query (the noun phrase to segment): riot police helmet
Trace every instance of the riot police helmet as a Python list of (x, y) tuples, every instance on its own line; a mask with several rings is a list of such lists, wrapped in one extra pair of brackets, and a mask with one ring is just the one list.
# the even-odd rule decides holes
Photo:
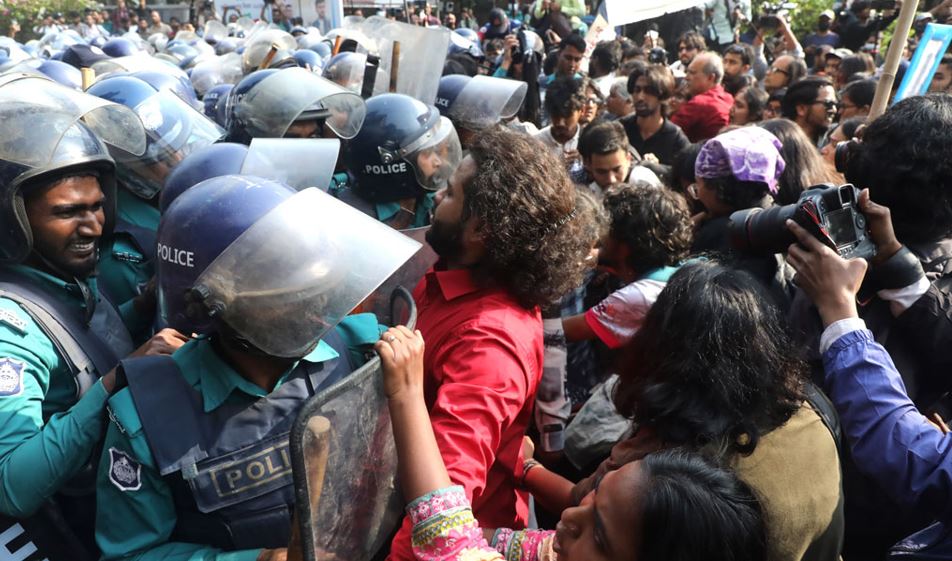
[(460, 143), (452, 123), (435, 108), (403, 94), (384, 94), (367, 99), (367, 117), (358, 135), (350, 141), (345, 157), (347, 167), (357, 180), (354, 189), (357, 195), (370, 202), (381, 203), (416, 197), (442, 188), (461, 160)]
[(133, 42), (124, 37), (112, 37), (102, 47), (103, 51), (110, 56), (115, 57), (129, 56), (134, 55), (140, 51)]
[(209, 179), (185, 191), (166, 209), (158, 230), (157, 272), (160, 315), (166, 324), (181, 331), (226, 337), (249, 351), (284, 358), (302, 358), (315, 348), (321, 337), (419, 249), (419, 244), (315, 188), (296, 192), (286, 185), (259, 177), (229, 175)]

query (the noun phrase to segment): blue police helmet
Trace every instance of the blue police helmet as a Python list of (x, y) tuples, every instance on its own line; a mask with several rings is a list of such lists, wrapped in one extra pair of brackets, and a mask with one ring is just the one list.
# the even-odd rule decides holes
[(157, 90), (167, 90), (171, 91), (177, 95), (192, 107), (200, 110), (202, 106), (193, 87), (187, 78), (179, 76), (175, 76), (158, 71), (138, 71), (128, 74), (142, 80), (150, 84)]
[[(104, 46), (107, 41), (106, 37), (101, 35), (91, 39), (89, 42), (89, 45), (99, 47), (100, 49)], [(105, 53), (108, 54), (110, 53)]]
[(132, 41), (124, 37), (113, 37), (107, 41), (101, 48), (107, 54), (113, 57), (131, 56), (137, 53), (138, 49)]
[(226, 98), (231, 90), (234, 86), (231, 84), (220, 84), (209, 89), (205, 94), (202, 100), (203, 104), (203, 111), (205, 116), (215, 121), (220, 125), (224, 126), (224, 123), (218, 121), (218, 114), (217, 107), (218, 103), (221, 98)]
[(174, 57), (178, 62), (179, 67), (183, 69), (190, 68), (200, 53), (197, 48), (189, 44), (180, 41), (179, 43), (166, 45), (166, 52)]
[(58, 136), (55, 145), (39, 145), (34, 147), (35, 163), (24, 162), (22, 157), (8, 160), (0, 156), (0, 243), (0, 263), (20, 263), (28, 257), (33, 247), (33, 237), (24, 205), (24, 190), (70, 175), (95, 172), (105, 196), (104, 212), (106, 218), (103, 235), (108, 235), (112, 230), (115, 214), (115, 165), (102, 141), (81, 121), (76, 120), (66, 113), (53, 113), (47, 108), (23, 102), (6, 102), (3, 109), (5, 125), (11, 129), (25, 129), (31, 126), (47, 127), (53, 130), (61, 127), (66, 133)]
[(44, 60), (35, 69), (55, 81), (61, 84), (76, 90), (82, 91), (82, 75), (80, 70), (68, 64), (54, 60)]
[(160, 210), (164, 213), (173, 202), (183, 193), (190, 188), (208, 179), (225, 175), (232, 175), (239, 174), (248, 151), (248, 146), (236, 143), (219, 143), (204, 147), (194, 152), (181, 161), (172, 171), (167, 178), (160, 197)]
[(324, 41), (320, 41), (315, 43), (308, 46), (308, 48), (318, 54), (323, 59), (330, 57), (332, 53), (332, 48), (328, 43)]
[(455, 33), (465, 38), (475, 42), (479, 45), (479, 35), (475, 30), (467, 28), (459, 28), (454, 31)]
[(367, 202), (382, 203), (417, 197), (445, 186), (446, 181), (461, 159), (461, 150), (456, 132), (448, 118), (442, 117), (437, 109), (404, 94), (382, 94), (366, 100), (366, 116), (360, 131), (349, 143), (345, 158), (347, 169), (358, 179), (353, 191)]
[(249, 145), (252, 137), (240, 120), (235, 118), (234, 111), (241, 98), (246, 95), (257, 85), (266, 78), (280, 70), (275, 68), (256, 70), (242, 78), (229, 92), (225, 108), (225, 126), (227, 133), (225, 140), (229, 142), (237, 142)]
[(251, 176), (226, 175), (209, 179), (185, 191), (164, 212), (158, 231), (157, 269), (159, 310), (164, 323), (184, 333), (208, 333), (212, 328), (213, 320), (204, 304), (189, 301), (194, 299), (190, 294), (200, 276), (218, 256), (264, 215), (295, 194), (292, 188), (277, 182)]
[(323, 67), (323, 60), (317, 53), (309, 49), (296, 50), (292, 56), (292, 57), (300, 67), (308, 69), (317, 74), (321, 74)]
[(435, 105), (442, 115), (447, 116), (450, 107), (463, 89), (473, 79), (468, 75), (452, 74), (441, 77), (436, 98)]

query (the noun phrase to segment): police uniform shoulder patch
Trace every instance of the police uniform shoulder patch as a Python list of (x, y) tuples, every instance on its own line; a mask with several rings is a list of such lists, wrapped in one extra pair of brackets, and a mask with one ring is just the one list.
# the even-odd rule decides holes
[(141, 488), (141, 466), (132, 456), (125, 452), (116, 448), (112, 447), (109, 450), (110, 457), (109, 480), (122, 492), (135, 491)]
[(23, 375), (26, 368), (26, 363), (10, 358), (0, 358), (0, 397), (5, 397), (19, 395), (23, 389)]
[(25, 334), (27, 330), (27, 322), (13, 311), (8, 309), (0, 309), (0, 323), (7, 325), (20, 334)]

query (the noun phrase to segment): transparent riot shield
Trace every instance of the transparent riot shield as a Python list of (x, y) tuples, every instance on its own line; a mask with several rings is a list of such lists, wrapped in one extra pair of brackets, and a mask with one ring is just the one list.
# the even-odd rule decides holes
[(479, 75), (472, 78), (449, 107), (447, 115), (455, 124), (476, 131), (486, 129), (504, 120), (510, 119), (517, 114), (525, 98), (528, 86), (525, 82)]
[[(396, 483), (397, 457), (383, 384), (380, 360), (376, 356), (360, 369), (305, 403), (292, 430), (290, 441), (296, 496), (296, 507), (304, 561), (369, 561), (389, 540), (401, 520), (403, 502)], [(406, 309), (406, 318), (402, 323), (413, 329), (416, 323), (416, 310), (409, 292), (399, 288), (392, 296), (393, 306)]]
[(327, 192), (334, 171), (340, 148), (340, 141), (336, 139), (289, 139), (255, 138), (251, 142), (241, 168), (241, 174), (257, 176), (277, 180), (299, 190), (311, 187), (316, 187)]
[(139, 53), (134, 55), (99, 61), (93, 64), (92, 68), (97, 77), (116, 72), (156, 71), (174, 76), (188, 81), (188, 75), (175, 64), (149, 55), (145, 53)]
[(242, 77), (241, 56), (236, 53), (228, 53), (223, 55), (211, 57), (201, 61), (194, 66), (189, 75), (191, 83), (199, 97), (203, 97), (207, 91), (218, 85), (225, 84), (236, 84)]
[(374, 95), (388, 92), (394, 67), (392, 63), (393, 45), (395, 41), (400, 43), (397, 71), (396, 92), (408, 95), (430, 105), (434, 105), (452, 32), (445, 28), (425, 28), (391, 20), (378, 16), (373, 16), (362, 21), (351, 23), (352, 28), (373, 39), (374, 43), (369, 49), (380, 57), (380, 63), (375, 82)]

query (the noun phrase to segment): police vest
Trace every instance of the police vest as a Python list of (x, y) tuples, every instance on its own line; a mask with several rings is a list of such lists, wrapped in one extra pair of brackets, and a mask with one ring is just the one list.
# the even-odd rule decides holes
[(51, 287), (36, 281), (8, 268), (0, 267), (0, 296), (16, 302), (27, 312), (52, 343), (59, 356), (65, 360), (75, 379), (77, 400), (101, 376), (116, 366), (121, 358), (135, 350), (131, 338), (117, 311), (108, 299), (102, 298), (95, 306), (94, 313), (89, 321), (77, 314), (75, 308)]
[[(57, 353), (66, 363), (75, 381), (77, 400), (89, 389), (99, 377), (115, 367), (120, 359), (134, 350), (130, 336), (114, 306), (104, 297), (97, 304), (89, 322), (51, 286), (4, 267), (0, 267), (0, 296), (15, 302), (31, 317), (53, 345)], [(75, 476), (61, 488), (54, 501), (48, 501), (38, 512), (26, 519), (15, 519), (0, 515), (0, 560), (5, 551), (17, 559), (48, 559), (52, 561), (82, 561), (96, 559), (93, 531), (95, 515), (95, 461), (99, 457), (94, 454), (92, 460)], [(11, 549), (13, 543), (22, 547)]]
[(130, 238), (133, 244), (147, 261), (152, 261), (156, 258), (157, 238), (157, 233), (151, 229), (138, 226), (118, 217), (113, 230), (114, 234), (125, 234)]
[(187, 382), (171, 357), (143, 357), (122, 362), (130, 391), (157, 468), (171, 488), (177, 517), (171, 540), (212, 546), (224, 550), (286, 547), (289, 540), (294, 494), (289, 444), (289, 435), (298, 412), (308, 398), (352, 372), (347, 350), (336, 331), (331, 331), (322, 339), (339, 353), (340, 357), (318, 364), (301, 362), (278, 389), (249, 406), (224, 404), (209, 412), (204, 411), (202, 394)]

